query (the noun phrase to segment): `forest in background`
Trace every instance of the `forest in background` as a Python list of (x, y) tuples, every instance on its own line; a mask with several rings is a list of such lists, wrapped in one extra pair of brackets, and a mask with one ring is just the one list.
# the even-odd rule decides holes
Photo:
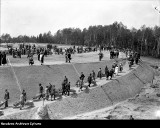
[(102, 45), (105, 46), (111, 46), (111, 45), (118, 48), (128, 48), (136, 51), (141, 53), (141, 55), (146, 56), (160, 57), (160, 28), (159, 26), (155, 26), (151, 28), (144, 25), (137, 29), (133, 27), (132, 29), (128, 29), (122, 22), (114, 22), (113, 24), (109, 25), (103, 25), (105, 26), (99, 25), (89, 26), (89, 27), (82, 30), (78, 28), (65, 28), (61, 30), (58, 30), (54, 35), (49, 31), (45, 33), (40, 33), (39, 35), (35, 36), (20, 35), (16, 37), (11, 37), (10, 34), (6, 33), (1, 35), (0, 39), (0, 43), (40, 43), (61, 44), (78, 45), (89, 46), (89, 47)]

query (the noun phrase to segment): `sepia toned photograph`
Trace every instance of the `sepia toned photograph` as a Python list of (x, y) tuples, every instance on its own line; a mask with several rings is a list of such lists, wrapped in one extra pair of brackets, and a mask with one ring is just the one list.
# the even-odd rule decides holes
[[(0, 125), (41, 125), (41, 122), (23, 122), (23, 120), (33, 120), (37, 121), (44, 120), (160, 120), (160, 0), (0, 0)], [(5, 120), (22, 120), (18, 123), (6, 123)]]

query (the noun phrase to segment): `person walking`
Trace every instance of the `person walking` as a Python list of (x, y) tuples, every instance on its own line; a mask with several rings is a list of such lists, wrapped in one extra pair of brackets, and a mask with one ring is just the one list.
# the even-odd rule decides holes
[(68, 53), (66, 51), (65, 55), (66, 63), (68, 62)]
[(40, 58), (41, 66), (44, 62), (44, 55), (41, 51)]
[(71, 53), (69, 51), (68, 56), (68, 61), (70, 64), (71, 57)]
[(66, 88), (65, 84), (66, 85), (64, 81), (62, 83), (62, 95), (65, 95)]
[(49, 91), (48, 86), (46, 86), (45, 91), (45, 99), (48, 100), (49, 98)]
[(69, 81), (66, 85), (66, 93), (69, 97), (70, 93), (70, 83)]
[(43, 90), (44, 92), (43, 87), (40, 82), (39, 87), (39, 95), (40, 93), (39, 97), (39, 101), (42, 97), (43, 99)]
[(64, 81), (65, 85), (68, 83), (68, 79), (65, 75)]
[(10, 97), (9, 98), (9, 93), (7, 89), (6, 88), (4, 97), (5, 103), (5, 108), (9, 107), (8, 106), (8, 101)]
[(110, 73), (109, 71), (110, 77), (110, 79), (112, 79), (114, 72), (114, 68), (111, 68)]
[(101, 80), (102, 76), (102, 71), (100, 67), (98, 73), (97, 78), (98, 76)]
[(20, 110), (22, 110), (22, 108), (23, 108), (25, 103), (25, 99), (23, 93), (23, 91), (20, 96)]
[(56, 94), (55, 85), (52, 85), (51, 88), (51, 100), (52, 102), (52, 97), (53, 97), (55, 101)]
[(92, 71), (92, 78), (95, 82), (95, 80), (96, 75), (93, 69)]
[(92, 82), (92, 76), (90, 72), (90, 75), (88, 77), (88, 86), (89, 88)]
[(84, 72), (81, 72), (80, 81), (81, 79), (83, 83), (83, 81), (85, 77), (86, 76), (82, 73)]
[(105, 70), (106, 80), (108, 80), (109, 74), (109, 70), (106, 64)]
[(2, 63), (3, 65), (7, 64), (6, 54), (7, 53), (3, 52), (2, 57)]
[(123, 64), (121, 62), (119, 66), (119, 71), (122, 72), (123, 68)]
[(24, 97), (24, 103), (25, 101), (26, 103), (27, 97), (25, 90), (23, 90), (22, 93)]
[(118, 76), (118, 66), (116, 66), (115, 69), (115, 75)]

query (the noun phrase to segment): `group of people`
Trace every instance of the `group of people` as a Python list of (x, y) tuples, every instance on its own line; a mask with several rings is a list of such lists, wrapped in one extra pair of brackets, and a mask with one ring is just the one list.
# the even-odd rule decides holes
[(45, 90), (41, 84), (40, 82), (39, 87), (39, 93), (38, 97), (39, 101), (42, 97), (43, 100), (47, 100), (48, 101), (50, 97), (52, 102), (54, 98), (55, 101), (56, 95), (56, 90), (55, 85), (53, 85), (49, 83), (49, 85), (45, 87)]
[[(101, 79), (102, 77), (106, 77), (106, 80), (108, 80), (110, 76), (110, 78), (111, 80), (114, 76), (115, 73), (115, 76), (118, 76), (118, 73), (123, 71), (123, 64), (121, 63), (117, 64), (119, 63), (114, 62), (110, 70), (109, 69), (107, 66), (108, 65), (106, 65), (104, 73), (103, 72), (101, 68), (100, 67), (97, 74), (97, 78)], [(96, 77), (96, 74), (94, 70), (92, 70), (92, 71), (89, 75), (87, 79), (88, 85), (88, 87), (91, 87), (91, 84), (95, 84), (94, 85), (96, 84), (96, 79), (95, 81)], [(78, 81), (76, 82), (76, 86), (80, 88), (79, 89), (81, 92), (84, 84), (84, 80), (85, 76), (83, 72), (82, 71)]]
[(4, 52), (1, 53), (1, 50), (0, 53), (0, 66), (3, 65), (7, 64), (7, 62), (6, 53)]
[(117, 49), (113, 49), (111, 50), (110, 51), (110, 59), (118, 58), (119, 56), (119, 50)]
[[(18, 105), (20, 105), (20, 110), (22, 110), (23, 106), (24, 108), (25, 103), (27, 100), (27, 96), (25, 91), (24, 89), (21, 93), (19, 103), (18, 101)], [(5, 102), (4, 100), (4, 106), (5, 104), (4, 108), (7, 108), (8, 106), (8, 100), (10, 99), (10, 95), (8, 90), (6, 88), (5, 92), (4, 97)]]
[[(115, 77), (116, 75), (117, 77), (119, 72), (122, 72), (123, 68), (123, 64), (121, 62), (119, 65), (115, 62), (114, 62), (110, 70), (108, 69), (107, 65), (106, 65), (104, 73), (107, 81), (109, 78), (109, 76), (111, 80), (114, 76), (115, 73)], [(100, 67), (97, 75), (97, 77), (101, 79), (103, 76), (104, 76), (101, 68)]]
[(129, 69), (131, 69), (131, 68), (134, 63), (137, 64), (139, 63), (140, 58), (140, 54), (136, 52), (131, 52), (133, 53), (130, 53), (128, 57)]

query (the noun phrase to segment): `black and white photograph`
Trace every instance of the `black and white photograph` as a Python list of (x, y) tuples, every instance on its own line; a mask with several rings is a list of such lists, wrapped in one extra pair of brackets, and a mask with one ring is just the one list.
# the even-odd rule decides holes
[[(41, 123), (32, 121), (53, 120), (160, 120), (160, 0), (0, 0), (0, 126), (9, 125), (41, 125)], [(21, 120), (21, 122), (11, 123), (5, 121)], [(22, 122), (28, 120), (33, 122)]]

